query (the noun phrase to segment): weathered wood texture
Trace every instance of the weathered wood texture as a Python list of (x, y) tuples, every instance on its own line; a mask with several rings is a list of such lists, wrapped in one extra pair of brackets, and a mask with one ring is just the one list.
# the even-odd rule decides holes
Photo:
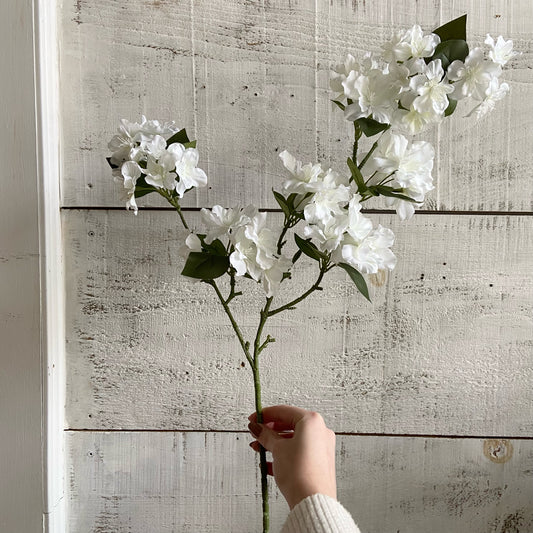
[[(533, 221), (532, 217), (421, 215), (402, 225), (391, 215), (373, 217), (397, 233), (398, 267), (387, 277), (370, 276), (374, 304), (367, 304), (341, 270), (329, 272), (323, 291), (312, 296), (296, 311), (288, 311), (270, 319), (265, 330), (278, 340), (263, 355), (265, 404), (290, 403), (315, 408), (326, 415), (336, 431), (453, 435), (533, 435), (533, 282), (530, 269), (533, 250)], [(64, 214), (67, 282), (68, 424), (70, 428), (243, 429), (245, 418), (252, 410), (252, 379), (230, 325), (211, 288), (179, 278), (182, 262), (178, 257), (178, 217), (173, 212), (141, 212), (137, 217), (124, 211), (70, 210)], [(234, 301), (235, 316), (250, 336), (254, 331), (261, 289)], [(293, 296), (303, 293), (314, 281), (316, 264), (303, 258), (294, 271)]]
[[(533, 216), (508, 216), (509, 210), (531, 214), (533, 193), (533, 14), (530, 0), (380, 2), (171, 0), (72, 0), (62, 5), (61, 34), (62, 124), (62, 200), (64, 207), (122, 207), (105, 159), (106, 146), (121, 117), (174, 119), (200, 141), (201, 165), (208, 173), (211, 187), (187, 196), (186, 206), (232, 205), (253, 202), (262, 207), (276, 207), (269, 191), (284, 179), (278, 153), (286, 148), (304, 161), (319, 160), (341, 169), (350, 151), (351, 129), (329, 102), (328, 71), (348, 53), (376, 50), (395, 30), (417, 22), (428, 29), (467, 12), (469, 41), (481, 44), (487, 32), (511, 38), (523, 54), (512, 61), (505, 75), (513, 93), (479, 124), (464, 118), (465, 108), (425, 138), (436, 144), (435, 188), (425, 209), (459, 211), (497, 211), (500, 215), (420, 215), (404, 226), (389, 214), (373, 218), (396, 231), (398, 268), (388, 276), (371, 276), (373, 305), (367, 304), (342, 272), (331, 272), (322, 292), (311, 297), (302, 308), (271, 319), (266, 329), (278, 339), (263, 356), (264, 404), (291, 403), (321, 411), (333, 430), (349, 433), (376, 433), (382, 436), (340, 436), (338, 442), (339, 494), (365, 533), (426, 532), (530, 533), (533, 528), (533, 281)], [(178, 222), (175, 212), (143, 211), (136, 217), (123, 211), (66, 209), (63, 213), (67, 301), (67, 427), (70, 447), (69, 521), (72, 532), (246, 532), (259, 530), (257, 461), (247, 447), (248, 435), (220, 431), (241, 431), (252, 408), (252, 380), (232, 331), (210, 288), (181, 279), (177, 240)], [(250, 335), (258, 317), (249, 310), (259, 291), (235, 301), (235, 316)], [(315, 271), (309, 262), (295, 278), (292, 291), (300, 293), (314, 281)], [(499, 444), (474, 438), (410, 438), (408, 434), (441, 436), (528, 437)], [(273, 533), (287, 513), (280, 495), (274, 493)], [(138, 202), (146, 207), (167, 205), (151, 194)], [(178, 430), (215, 430), (205, 434)], [(120, 428), (154, 431), (122, 432)]]
[[(437, 146), (437, 161), (434, 175), (437, 188), (428, 199), (426, 208), (444, 210), (486, 210), (529, 211), (533, 209), (532, 151), (533, 113), (532, 48), (533, 18), (530, 0), (479, 2), (473, 0), (412, 2), (334, 2), (309, 0), (260, 2), (211, 0), (175, 2), (161, 0), (143, 1), (80, 0), (63, 3), (61, 50), (63, 109), (63, 204), (67, 206), (120, 206), (118, 192), (104, 158), (107, 143), (122, 116), (136, 121), (143, 113), (151, 118), (174, 119), (198, 139), (202, 166), (208, 173), (211, 188), (186, 196), (186, 205), (231, 205), (252, 201), (264, 207), (275, 207), (270, 188), (279, 186), (284, 171), (276, 154), (285, 148), (304, 160), (321, 160), (341, 170), (350, 151), (351, 130), (339, 110), (333, 109), (328, 88), (329, 69), (348, 54), (374, 50), (397, 29), (418, 22), (427, 30), (466, 12), (469, 17), (468, 31), (471, 42), (481, 44), (487, 32), (512, 38), (523, 54), (512, 61), (505, 75), (512, 88), (512, 97), (505, 99), (492, 115), (479, 123), (462, 118), (468, 110), (464, 108), (427, 137)], [(165, 205), (152, 194), (140, 201), (140, 205)]]
[[(71, 502), (70, 531), (76, 532), (153, 533), (171, 532), (249, 533), (260, 529), (260, 503), (257, 492), (257, 457), (248, 447), (250, 435), (229, 433), (115, 432), (68, 432), (67, 439), (70, 451), (71, 471), (69, 494)], [(364, 533), (425, 533), (429, 531), (463, 533), (525, 533), (533, 530), (533, 485), (530, 480), (533, 469), (533, 443), (528, 440), (501, 440), (338, 436), (337, 443), (338, 488), (341, 502), (348, 508)], [(289, 510), (282, 497), (276, 490), (272, 498), (272, 532), (278, 531)]]

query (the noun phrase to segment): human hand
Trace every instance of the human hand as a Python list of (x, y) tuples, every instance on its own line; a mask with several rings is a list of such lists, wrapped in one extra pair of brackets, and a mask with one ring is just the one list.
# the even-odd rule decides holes
[(291, 509), (306, 497), (318, 493), (324, 494), (336, 499), (335, 454), (335, 433), (327, 428), (321, 414), (291, 406), (282, 405), (263, 408), (263, 423), (258, 425), (256, 412), (250, 416), (249, 430), (257, 440), (249, 445), (258, 452), (261, 445), (272, 454), (273, 461), (268, 464), (269, 474), (273, 475), (278, 486)]

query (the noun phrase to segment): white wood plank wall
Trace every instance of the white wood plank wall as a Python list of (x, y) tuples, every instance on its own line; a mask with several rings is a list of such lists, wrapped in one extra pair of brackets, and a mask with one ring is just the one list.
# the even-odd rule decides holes
[[(512, 38), (522, 55), (513, 60), (505, 74), (513, 92), (491, 116), (476, 124), (458, 114), (429, 136), (437, 148), (436, 188), (422, 213), (404, 225), (388, 212), (371, 215), (396, 233), (397, 269), (385, 277), (370, 277), (374, 304), (365, 303), (341, 272), (332, 272), (322, 292), (301, 309), (272, 320), (269, 330), (278, 340), (263, 359), (264, 404), (291, 403), (321, 411), (338, 436), (339, 497), (366, 533), (531, 533), (533, 529), (533, 159), (533, 11), (530, 0), (340, 1), (268, 1), (72, 0), (63, 4), (61, 17), (62, 191), (66, 281), (67, 421), (69, 527), (71, 532), (248, 532), (260, 530), (256, 456), (247, 448), (246, 417), (252, 410), (252, 381), (227, 321), (208, 289), (179, 278), (175, 215), (151, 194), (143, 199), (138, 217), (124, 210), (104, 157), (120, 117), (174, 119), (198, 139), (202, 166), (210, 177), (210, 188), (189, 196), (191, 208), (249, 202), (272, 209), (271, 188), (279, 185), (283, 174), (277, 153), (286, 148), (306, 160), (321, 160), (340, 167), (350, 150), (350, 129), (329, 101), (328, 70), (348, 53), (376, 49), (394, 30), (418, 22), (427, 30), (467, 12), (469, 40), (480, 43), (487, 32)], [(253, 296), (235, 301), (236, 315), (246, 329), (254, 327)], [(288, 513), (281, 497), (275, 492), (273, 508), (274, 533)], [(310, 263), (295, 280), (295, 292), (315, 279)], [(199, 214), (187, 212), (194, 224)]]

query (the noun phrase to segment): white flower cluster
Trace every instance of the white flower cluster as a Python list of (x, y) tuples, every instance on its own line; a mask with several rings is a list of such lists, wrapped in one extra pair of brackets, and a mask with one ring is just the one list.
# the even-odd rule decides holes
[[(361, 275), (395, 268), (396, 258), (391, 249), (394, 242), (394, 232), (380, 225), (374, 227), (371, 220), (362, 214), (361, 204), (373, 196), (383, 196), (388, 205), (394, 207), (402, 220), (409, 219), (433, 186), (432, 173), (435, 151), (430, 143), (411, 138), (454, 112), (457, 101), (471, 98), (477, 103), (469, 114), (484, 115), (509, 91), (509, 86), (499, 81), (503, 66), (516, 55), (512, 42), (486, 35), (486, 48), (469, 49), (465, 39), (466, 15), (426, 35), (418, 25), (396, 35), (384, 45), (380, 55), (366, 53), (359, 62), (350, 54), (332, 75), (331, 86), (337, 94), (336, 104), (344, 110), (345, 118), (354, 122), (355, 138), (347, 175), (317, 164), (303, 164), (285, 150), (279, 155), (290, 176), (283, 183), (281, 193), (274, 191), (274, 195), (285, 216), (282, 230), (275, 231), (267, 227), (267, 215), (253, 206), (226, 209), (218, 205), (200, 211), (207, 230), (204, 234), (191, 232), (182, 215), (179, 200), (190, 189), (207, 185), (207, 175), (198, 166), (198, 152), (185, 133), (173, 124), (143, 119), (140, 124), (122, 120), (119, 132), (108, 144), (112, 154), (108, 160), (116, 177), (123, 182), (127, 207), (138, 211), (135, 198), (157, 190), (177, 209), (186, 230), (181, 251), (187, 258), (182, 274), (192, 278), (211, 282), (226, 273), (231, 277), (231, 291), (226, 303), (234, 296), (235, 276), (251, 278), (262, 285), (268, 298), (274, 296), (300, 255), (304, 254), (319, 262), (320, 276), (310, 291), (316, 290), (324, 274), (336, 264), (346, 270), (362, 294), (368, 298), (368, 290)], [(305, 222), (299, 235), (294, 235), (298, 251), (291, 259), (282, 254), (286, 232), (301, 221)], [(358, 142), (363, 133), (368, 137), (382, 133), (370, 150), (358, 161)]]
[(403, 135), (387, 131), (382, 137), (376, 149), (367, 163), (366, 169), (372, 176), (368, 184), (384, 182), (390, 175), (389, 184), (403, 188), (404, 194), (415, 200), (418, 204), (413, 202), (391, 197), (385, 197), (386, 203), (390, 206), (394, 206), (399, 217), (403, 220), (411, 218), (415, 210), (415, 206), (420, 206), (424, 199), (427, 192), (434, 189), (432, 174), (434, 155), (434, 149), (430, 142), (422, 141), (410, 141)]
[[(205, 208), (201, 210), (202, 218), (207, 228), (205, 243), (210, 244), (217, 239), (226, 239), (221, 241), (226, 248), (233, 250), (229, 257), (229, 262), (235, 270), (237, 276), (249, 275), (254, 280), (261, 283), (265, 292), (268, 297), (274, 296), (278, 290), (284, 274), (289, 271), (292, 265), (291, 260), (283, 255), (277, 253), (277, 245), (279, 233), (266, 227), (266, 213), (258, 211), (252, 204), (245, 208), (224, 208), (216, 204), (211, 210)], [(199, 237), (193, 233), (186, 238), (187, 252), (191, 251), (202, 252), (202, 243)]]
[(344, 63), (336, 67), (331, 79), (331, 87), (338, 95), (338, 99), (346, 102), (345, 117), (350, 121), (368, 117), (384, 124), (390, 124), (392, 128), (402, 133), (418, 134), (431, 124), (439, 123), (444, 117), (450, 99), (459, 100), (470, 97), (479, 102), (474, 109), (479, 118), (494, 107), (494, 103), (504, 97), (509, 89), (508, 83), (498, 83), (502, 68), (515, 54), (512, 41), (505, 41), (500, 35), (496, 42), (488, 34), (485, 42), (489, 49), (474, 48), (468, 54), (464, 62), (456, 60), (444, 68), (440, 58), (429, 61), (440, 42), (440, 36), (432, 33), (425, 35), (420, 26), (416, 25), (405, 31), (399, 32), (383, 46), (381, 55), (367, 53), (360, 63), (349, 54)]
[(143, 116), (140, 124), (122, 119), (118, 134), (113, 137), (108, 145), (112, 153), (110, 163), (115, 166), (114, 173), (116, 179), (123, 181), (126, 205), (128, 209), (133, 208), (136, 215), (138, 210), (135, 198), (135, 191), (139, 178), (144, 175), (144, 180), (147, 185), (172, 193), (175, 191), (180, 198), (192, 187), (201, 187), (206, 185), (207, 179), (205, 172), (197, 167), (199, 157), (196, 148), (186, 147), (182, 144), (177, 142), (167, 146), (167, 140), (180, 130), (172, 123), (161, 124), (158, 120), (148, 120)]
[(415, 135), (425, 130), (429, 125), (441, 122), (446, 115), (452, 112), (458, 100), (471, 98), (477, 102), (469, 114), (475, 113), (478, 118), (494, 108), (496, 102), (504, 97), (509, 90), (508, 84), (498, 81), (503, 67), (515, 54), (512, 41), (506, 41), (500, 36), (496, 41), (488, 34), (485, 42), (488, 50), (473, 48), (463, 61), (455, 60), (444, 68), (441, 58), (431, 59), (441, 41), (437, 33), (424, 34), (420, 26), (416, 25), (405, 31), (399, 32), (383, 46), (381, 56), (367, 53), (359, 63), (351, 54), (334, 70), (330, 83), (344, 109), (345, 119), (352, 121), (372, 119), (389, 128), (365, 168), (372, 174), (369, 184), (383, 183), (386, 178), (390, 186), (403, 188), (405, 194), (418, 203), (390, 197), (386, 198), (388, 205), (394, 206), (401, 219), (408, 219), (413, 215), (415, 206), (422, 204), (426, 193), (433, 189), (431, 172), (433, 166), (434, 150), (429, 142), (410, 142), (405, 136)]
[(296, 208), (303, 212), (303, 216), (307, 224), (303, 228), (304, 235), (311, 239), (320, 251), (331, 254), (332, 263), (347, 263), (363, 273), (374, 273), (382, 269), (392, 270), (396, 263), (396, 258), (390, 249), (394, 242), (394, 235), (392, 231), (381, 226), (374, 228), (372, 222), (361, 213), (361, 198), (348, 177), (341, 175), (330, 169), (324, 171), (319, 164), (308, 164), (304, 165), (285, 150), (280, 156), (291, 177), (283, 183), (283, 194), (287, 197), (293, 193), (297, 194), (294, 204)]
[(447, 76), (453, 84), (454, 90), (451, 96), (458, 100), (470, 97), (480, 102), (470, 111), (469, 115), (475, 112), (476, 116), (480, 118), (493, 110), (496, 102), (502, 99), (509, 91), (509, 86), (506, 82), (500, 83), (499, 78), (502, 72), (502, 67), (511, 59), (520, 53), (513, 51), (513, 44), (512, 40), (505, 41), (502, 36), (498, 37), (496, 42), (488, 33), (484, 43), (488, 46), (488, 60), (482, 48), (473, 48), (463, 63), (457, 60), (451, 63), (447, 72)]

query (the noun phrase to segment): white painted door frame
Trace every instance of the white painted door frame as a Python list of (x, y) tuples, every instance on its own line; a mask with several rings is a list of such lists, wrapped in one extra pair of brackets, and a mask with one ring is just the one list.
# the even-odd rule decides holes
[(0, 3), (0, 67), (3, 77), (0, 87), (0, 110), (4, 127), (0, 129), (1, 192), (0, 197), (0, 529), (3, 533), (64, 533), (66, 529), (64, 498), (64, 337), (64, 303), (59, 184), (60, 157), (59, 138), (57, 0), (13, 0)]

